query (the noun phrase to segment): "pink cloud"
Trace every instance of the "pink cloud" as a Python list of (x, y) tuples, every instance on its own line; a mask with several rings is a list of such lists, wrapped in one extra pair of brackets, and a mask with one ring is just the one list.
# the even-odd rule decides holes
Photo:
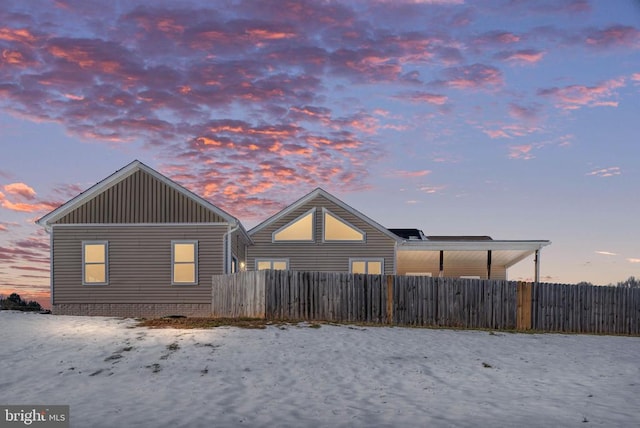
[(3, 224), (0, 224), (0, 232), (7, 232), (8, 230), (7, 226)]
[(482, 34), (474, 39), (472, 43), (476, 45), (493, 45), (491, 46), (501, 45), (512, 44), (520, 42), (522, 37), (514, 33), (505, 31), (491, 31), (486, 33)]
[(509, 138), (522, 137), (539, 131), (538, 127), (531, 125), (531, 126), (520, 124), (504, 124), (495, 129), (482, 129), (482, 131), (492, 139), (501, 138)]
[(503, 84), (503, 79), (502, 72), (495, 67), (482, 64), (472, 64), (474, 65), (449, 68), (444, 70), (445, 79), (434, 82), (433, 83), (440, 86), (447, 86), (456, 89), (482, 89), (495, 87)]
[(601, 48), (618, 47), (640, 48), (640, 30), (633, 27), (620, 25), (614, 25), (601, 30), (591, 30), (586, 36), (586, 44), (592, 46)]
[(547, 15), (560, 14), (569, 14), (573, 15), (581, 13), (585, 13), (591, 11), (591, 7), (588, 0), (541, 0), (533, 2), (526, 0), (512, 0), (504, 5), (507, 13), (511, 16), (516, 16), (523, 13), (530, 15), (534, 13)]
[(49, 211), (59, 206), (59, 204), (53, 203), (41, 202), (43, 203), (33, 203), (35, 204), (20, 202), (13, 202), (7, 199), (5, 195), (0, 191), (0, 206), (9, 210), (20, 212), (32, 213), (45, 211)]
[(586, 174), (588, 176), (592, 176), (604, 178), (609, 177), (620, 175), (622, 174), (621, 168), (619, 167), (610, 167), (606, 168), (596, 169)]
[(31, 200), (35, 199), (36, 193), (33, 188), (24, 183), (13, 183), (4, 186), (4, 190), (9, 194), (20, 197), (25, 200)]
[(616, 96), (616, 89), (625, 86), (625, 82), (623, 78), (618, 78), (606, 81), (594, 86), (574, 85), (558, 88), (557, 87), (539, 90), (538, 94), (555, 100), (558, 107), (567, 110), (578, 109), (582, 107), (610, 106), (617, 107), (617, 102), (609, 98)]
[(540, 111), (540, 106), (536, 104), (525, 106), (518, 104), (514, 103), (510, 103), (508, 107), (510, 116), (516, 119), (527, 121), (534, 121), (538, 119)]
[(438, 105), (443, 105), (447, 103), (448, 99), (446, 95), (430, 93), (428, 92), (416, 92), (404, 95), (399, 95), (397, 98), (410, 100), (411, 102), (424, 103)]
[(424, 177), (430, 174), (431, 174), (432, 171), (428, 170), (418, 170), (414, 171), (400, 170), (395, 170), (389, 173), (389, 175), (395, 177), (407, 178), (411, 178)]
[(612, 252), (606, 251), (595, 251), (596, 255), (597, 254), (608, 256), (616, 256), (617, 254)]
[(6, 27), (2, 27), (0, 30), (0, 40), (15, 42), (26, 44), (32, 44), (37, 40), (37, 36), (32, 33), (29, 29), (23, 28), (18, 29)]
[(447, 187), (443, 185), (439, 185), (441, 186), (420, 186), (418, 190), (428, 194), (433, 194), (438, 193), (445, 189)]
[(500, 52), (495, 55), (496, 58), (504, 61), (523, 64), (533, 64), (541, 61), (545, 54), (545, 52), (533, 49), (522, 49), (524, 50), (510, 51), (506, 51)]
[(523, 145), (515, 145), (509, 147), (509, 152), (508, 157), (511, 159), (529, 160), (535, 157), (532, 153), (534, 146), (531, 144), (525, 144)]
[(37, 200), (35, 190), (26, 184), (24, 183), (12, 183), (3, 186), (4, 191), (9, 195), (18, 199), (10, 200), (9, 197), (2, 192), (0, 192), (0, 206), (6, 209), (19, 212), (33, 213), (51, 210), (60, 205), (59, 203), (46, 201), (41, 201)]
[(640, 258), (627, 258), (626, 260), (631, 263), (635, 263), (634, 264), (640, 263)]

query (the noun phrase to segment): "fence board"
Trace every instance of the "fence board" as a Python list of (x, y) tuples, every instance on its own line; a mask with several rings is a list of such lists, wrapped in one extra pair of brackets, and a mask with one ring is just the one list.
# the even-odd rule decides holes
[(212, 315), (216, 317), (252, 317), (274, 319), (343, 321), (428, 326), (503, 329), (531, 329), (543, 331), (551, 331), (640, 335), (640, 289), (558, 284), (523, 284), (501, 280), (481, 280), (411, 276), (392, 276), (318, 272), (274, 271), (258, 271), (224, 275), (217, 275), (212, 278)]

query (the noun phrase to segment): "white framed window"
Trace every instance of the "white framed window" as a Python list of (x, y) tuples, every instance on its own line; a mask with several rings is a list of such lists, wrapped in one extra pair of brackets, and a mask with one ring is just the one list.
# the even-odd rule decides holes
[(314, 242), (314, 230), (315, 208), (313, 208), (289, 223), (276, 230), (272, 235), (272, 242)]
[(366, 238), (366, 233), (359, 229), (345, 220), (334, 214), (325, 208), (323, 208), (323, 238), (324, 242), (364, 242)]
[(82, 277), (82, 285), (108, 285), (108, 241), (82, 241), (82, 264), (83, 268)]
[(350, 269), (350, 273), (367, 274), (382, 274), (384, 271), (384, 259), (380, 258), (350, 258), (349, 261)]
[(172, 241), (172, 285), (193, 285), (197, 284), (198, 252), (198, 241)]
[(256, 270), (289, 270), (289, 259), (256, 259), (255, 264)]

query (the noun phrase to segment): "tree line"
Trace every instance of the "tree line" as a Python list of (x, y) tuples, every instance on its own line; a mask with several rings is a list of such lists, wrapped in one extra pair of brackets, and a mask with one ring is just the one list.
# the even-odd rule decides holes
[[(618, 283), (611, 283), (607, 285), (609, 286), (628, 288), (640, 288), (640, 278), (635, 278), (634, 276), (630, 276), (627, 280), (616, 282)], [(587, 285), (591, 286), (595, 284), (585, 281), (581, 282), (576, 285)]]
[(30, 311), (42, 311), (42, 307), (38, 302), (34, 301), (26, 301), (21, 298), (19, 294), (13, 293), (6, 298), (0, 297), (0, 310), (7, 310)]

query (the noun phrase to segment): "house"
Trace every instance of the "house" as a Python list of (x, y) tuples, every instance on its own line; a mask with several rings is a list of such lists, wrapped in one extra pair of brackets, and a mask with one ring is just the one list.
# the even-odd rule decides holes
[(274, 269), (382, 274), (419, 275), (506, 279), (508, 267), (535, 253), (536, 281), (539, 275), (539, 252), (549, 241), (512, 241), (494, 240), (486, 236), (428, 236), (418, 229), (388, 229), (322, 189), (318, 188), (294, 202), (247, 232), (238, 219), (142, 163), (134, 161), (43, 217), (36, 222), (49, 232), (51, 243), (51, 292), (52, 310), (58, 314), (153, 317), (169, 315), (208, 316), (211, 312), (211, 284), (213, 275), (234, 273), (240, 270)]
[(138, 316), (150, 317), (171, 314), (204, 316), (211, 313), (211, 275), (235, 272), (245, 260), (247, 246), (251, 241), (239, 220), (142, 163), (134, 161), (38, 220), (50, 234), (51, 248), (51, 298), (53, 311), (58, 314)]
[(401, 240), (398, 236), (327, 192), (318, 188), (285, 208), (249, 231), (253, 244), (248, 248), (247, 266), (249, 270), (272, 269), (283, 269), (303, 271), (320, 271), (377, 274), (394, 274), (396, 270), (396, 248)]

